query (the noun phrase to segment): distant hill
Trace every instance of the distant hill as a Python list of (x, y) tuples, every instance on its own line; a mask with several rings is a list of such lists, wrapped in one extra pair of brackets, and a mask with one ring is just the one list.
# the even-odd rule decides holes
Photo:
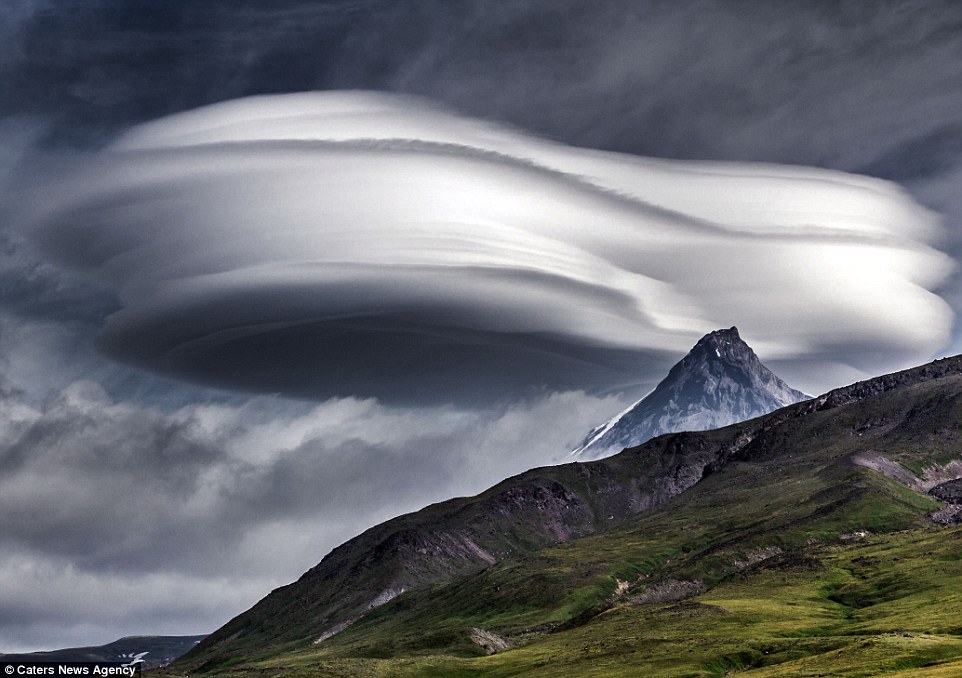
[(44, 652), (17, 654), (0, 654), (0, 661), (6, 662), (27, 661), (99, 662), (118, 662), (127, 663), (142, 655), (144, 668), (153, 668), (168, 664), (196, 646), (205, 636), (196, 636), (133, 636), (125, 637), (101, 646), (69, 648)]
[[(172, 673), (242, 673), (284, 670), (294, 675), (568, 675), (719, 675), (750, 668), (758, 675), (872, 675), (899, 670), (906, 676), (947, 676), (962, 668), (962, 528), (957, 523), (962, 506), (954, 503), (962, 470), (962, 360), (961, 356), (844, 387), (752, 420), (711, 431), (668, 434), (603, 460), (531, 470), (474, 497), (448, 501), (379, 525), (334, 550), (296, 582), (279, 589), (211, 635), (171, 667)], [(948, 672), (920, 673), (921, 668), (940, 665)]]
[(740, 336), (736, 327), (710, 332), (699, 340), (686, 356), (675, 365), (653, 391), (624, 412), (591, 431), (573, 453), (585, 459), (600, 458), (643, 443), (656, 436), (671, 432), (709, 430), (759, 416), (811, 397), (792, 388), (762, 364), (753, 350)]

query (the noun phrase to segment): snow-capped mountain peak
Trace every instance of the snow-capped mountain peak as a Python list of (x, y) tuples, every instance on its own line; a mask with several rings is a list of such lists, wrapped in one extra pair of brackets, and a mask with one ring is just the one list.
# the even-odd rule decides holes
[(685, 430), (704, 430), (723, 426), (759, 416), (810, 397), (792, 388), (762, 364), (750, 346), (742, 340), (736, 327), (714, 331), (701, 338), (684, 358), (671, 368), (668, 375), (653, 391), (624, 411), (590, 432), (572, 453), (586, 458), (600, 458), (641, 443), (661, 434)]

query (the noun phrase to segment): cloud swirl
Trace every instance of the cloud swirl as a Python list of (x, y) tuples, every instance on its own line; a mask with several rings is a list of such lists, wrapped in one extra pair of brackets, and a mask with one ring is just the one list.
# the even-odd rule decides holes
[(633, 382), (713, 328), (737, 325), (767, 360), (840, 362), (857, 368), (865, 355), (895, 365), (926, 358), (947, 342), (953, 319), (949, 306), (934, 292), (953, 270), (951, 260), (932, 246), (939, 234), (937, 220), (892, 183), (839, 172), (777, 165), (666, 161), (574, 148), (440, 110), (420, 100), (370, 92), (331, 92), (254, 97), (206, 107), (136, 127), (99, 155), (28, 201), (33, 235), (55, 257), (94, 274), (114, 289), (122, 305), (102, 329), (101, 346), (112, 356), (153, 370), (213, 385), (315, 398), (349, 394), (412, 402), (491, 400), (533, 388), (614, 388)]

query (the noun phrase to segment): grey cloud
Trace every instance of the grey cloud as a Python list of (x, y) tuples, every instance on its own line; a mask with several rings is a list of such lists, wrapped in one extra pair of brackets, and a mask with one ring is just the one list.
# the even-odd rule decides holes
[(21, 237), (0, 231), (0, 309), (14, 316), (29, 319), (43, 319), (69, 323), (96, 325), (102, 323), (107, 316), (119, 308), (115, 297), (110, 291), (91, 282), (89, 278), (69, 273), (44, 261), (38, 255), (27, 252)]
[(54, 121), (44, 140), (51, 145), (100, 144), (118, 129), (135, 122), (215, 101), (255, 93), (312, 89), (337, 72), (337, 52), (345, 36), (358, 23), (392, 3), (381, 0), (324, 0), (316, 2), (297, 0), (230, 2), (193, 2), (186, 0), (152, 3), (94, 0), (66, 4), (25, 0), (6, 1), (0, 29), (9, 37), (0, 58), (0, 115), (44, 113)]
[[(232, 549), (255, 525), (290, 520), (354, 521), (359, 509), (393, 515), (399, 507), (416, 508), (426, 501), (477, 490), (524, 465), (560, 458), (569, 440), (554, 435), (527, 443), (527, 449), (493, 450), (482, 440), (480, 453), (496, 455), (471, 461), (467, 438), (497, 429), (504, 414), (450, 410), (391, 410), (371, 401), (332, 402), (304, 411), (302, 406), (290, 405), (286, 414), (259, 425), (242, 424), (251, 406), (192, 406), (170, 413), (110, 401), (98, 386), (80, 381), (47, 407), (31, 409), (11, 396), (6, 404), (8, 436), (0, 461), (4, 479), (0, 531), (4, 544), (64, 558), (84, 569), (108, 568), (143, 572), (156, 568), (224, 573), (225, 564), (216, 554)], [(575, 396), (553, 396), (525, 407), (557, 416), (556, 410), (570, 412), (618, 402)], [(267, 431), (297, 443), (280, 447)], [(520, 423), (529, 432), (542, 426), (532, 421)], [(563, 435), (575, 437), (570, 424)], [(296, 432), (279, 433), (286, 425)]]
[(237, 613), (273, 588), (297, 576), (336, 545), (373, 524), (440, 499), (474, 493), (506, 476), (539, 464), (566, 460), (566, 448), (594, 421), (623, 406), (619, 399), (586, 397), (583, 393), (550, 394), (482, 412), (450, 408), (389, 408), (372, 401), (344, 399), (311, 406), (266, 398), (241, 405), (194, 405), (170, 412), (113, 401), (95, 384), (80, 381), (45, 407), (35, 407), (9, 392), (0, 403), (0, 611), (0, 648), (24, 647), (45, 635), (67, 644), (94, 617), (105, 634), (206, 631)]
[[(484, 5), (473, 5), (472, 22), (453, 18), (447, 28), (457, 36), (426, 44), (418, 56), (399, 63), (395, 86), (443, 100), (473, 114), (500, 118), (579, 145), (668, 157), (775, 161), (863, 170), (885, 152), (958, 123), (961, 92), (956, 68), (962, 43), (962, 11), (954, 2), (876, 3), (841, 2), (777, 4), (765, 2), (702, 2), (674, 3), (594, 2), (589, 10), (578, 3), (554, 3), (545, 18), (543, 2), (517, 4), (507, 28)], [(556, 41), (547, 45), (529, 38), (548, 32)], [(503, 49), (487, 50), (493, 40)]]
[[(948, 171), (909, 182), (908, 187), (921, 203), (943, 215), (944, 227), (943, 241), (941, 245), (945, 250), (953, 253), (962, 251), (962, 193), (959, 189), (962, 184), (962, 162)], [(962, 278), (958, 271), (938, 292), (955, 308), (962, 308)], [(962, 332), (957, 318), (953, 334), (954, 340), (951, 346), (947, 346), (944, 351), (944, 355), (952, 355), (962, 352)]]
[(611, 0), (587, 4), (573, 0), (450, 3), (437, 0), (377, 1), (363, 2), (154, 3), (148, 11), (135, 3), (92, 1), (51, 11), (25, 11), (15, 24), (18, 49), (9, 51), (2, 80), (9, 112), (52, 111), (59, 121), (51, 135), (101, 139), (127, 124), (216, 101), (265, 92), (358, 88), (391, 90), (428, 96), (470, 115), (491, 117), (578, 145), (666, 157), (772, 161), (838, 167), (854, 171), (887, 170), (879, 159), (959, 125), (962, 91), (955, 68), (962, 48), (962, 9), (950, 0), (867, 3), (852, 1), (776, 4), (765, 1), (645, 3)]
[(174, 635), (207, 633), (222, 624), (224, 611), (252, 604), (263, 595), (264, 578), (209, 578), (160, 573), (148, 576), (132, 577), (107, 571), (94, 573), (82, 570), (67, 561), (36, 552), (12, 552), (8, 550), (0, 559), (0, 589), (3, 593), (3, 605), (0, 609), (0, 648), (4, 652), (27, 652), (107, 643), (128, 634), (129, 629), (144, 629), (144, 635)]
[(950, 124), (923, 134), (891, 149), (865, 166), (863, 171), (876, 176), (884, 176), (893, 180), (910, 182), (914, 184), (949, 173), (962, 163), (962, 122)]
[(29, 190), (30, 176), (54, 176), (58, 170), (48, 171), (52, 166), (37, 157), (35, 146), (48, 125), (39, 118), (15, 117), (0, 120), (0, 145), (5, 150), (0, 162), (0, 312), (23, 318), (98, 324), (118, 306), (110, 291), (93, 283), (87, 278), (71, 273), (49, 263), (14, 229), (16, 218), (12, 207), (22, 193)]

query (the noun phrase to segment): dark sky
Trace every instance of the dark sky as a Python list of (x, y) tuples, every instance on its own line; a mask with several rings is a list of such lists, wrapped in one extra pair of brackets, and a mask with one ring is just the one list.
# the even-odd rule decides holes
[(948, 170), (958, 154), (960, 125), (955, 109), (962, 9), (954, 2), (822, 2), (770, 3), (759, 1), (652, 3), (555, 1), (473, 2), (359, 0), (338, 2), (111, 1), (89, 0), (14, 2), (4, 9), (5, 51), (0, 64), (3, 112), (12, 115), (32, 114), (51, 122), (50, 138), (73, 144), (99, 143), (130, 124), (210, 103), (255, 94), (337, 89), (371, 89), (422, 95), (471, 116), (499, 120), (570, 144), (668, 158), (755, 160), (832, 167), (901, 180)]
[[(125, 634), (207, 632), (318, 561), (326, 551), (370, 524), (455, 494), (474, 492), (528, 466), (560, 460), (581, 435), (652, 385), (703, 333), (732, 324), (788, 382), (811, 393), (962, 349), (956, 317), (962, 301), (956, 269), (962, 246), (962, 5), (956, 2), (573, 1), (448, 1), (6, 0), (0, 7), (0, 560), (0, 652), (106, 642)], [(253, 95), (278, 95), (155, 123), (158, 118)]]

